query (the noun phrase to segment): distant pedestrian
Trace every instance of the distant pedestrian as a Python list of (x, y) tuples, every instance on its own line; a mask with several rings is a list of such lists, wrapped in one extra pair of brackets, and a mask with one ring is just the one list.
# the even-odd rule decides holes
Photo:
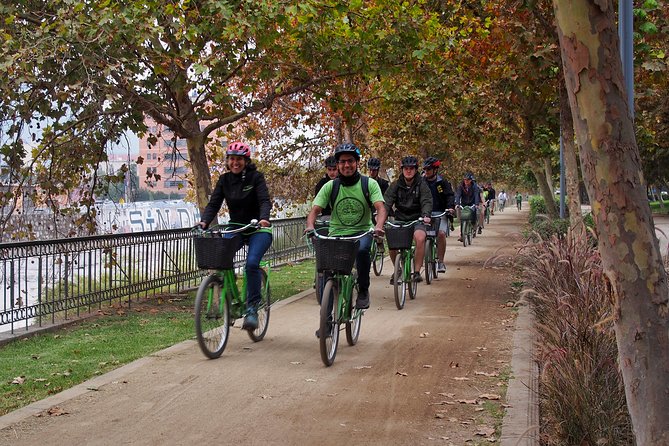
[(515, 198), (516, 198), (516, 203), (518, 211), (520, 211), (522, 208), (522, 197), (521, 193), (517, 191)]

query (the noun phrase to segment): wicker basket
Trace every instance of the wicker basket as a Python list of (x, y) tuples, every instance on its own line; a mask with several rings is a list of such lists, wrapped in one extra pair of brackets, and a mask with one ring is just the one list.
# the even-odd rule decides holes
[(400, 227), (387, 226), (385, 230), (385, 234), (389, 250), (390, 249), (408, 249), (411, 247), (413, 240), (414, 226)]
[(314, 245), (316, 256), (316, 267), (319, 272), (328, 271), (333, 271), (340, 274), (350, 274), (355, 262), (359, 246), (359, 241), (346, 240), (324, 239), (314, 238)]
[(194, 245), (198, 268), (203, 269), (214, 269), (218, 270), (229, 269), (233, 268), (235, 254), (240, 246), (241, 238), (238, 234), (233, 236), (224, 238), (220, 237), (196, 237), (194, 240)]
[(426, 226), (426, 235), (430, 237), (434, 237), (436, 236), (440, 226), (441, 217), (431, 217), (430, 220), (430, 224)]
[(473, 210), (468, 206), (464, 206), (460, 211), (460, 220), (463, 221), (470, 220), (468, 221), (473, 221), (475, 216), (475, 214)]

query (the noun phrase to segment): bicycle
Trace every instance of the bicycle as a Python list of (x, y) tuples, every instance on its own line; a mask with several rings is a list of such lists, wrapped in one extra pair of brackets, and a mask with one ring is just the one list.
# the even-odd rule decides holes
[(460, 209), (460, 237), (464, 247), (466, 247), (472, 243), (472, 238), (475, 237), (475, 230), (473, 226), (474, 218), (476, 215), (477, 210), (475, 205), (469, 206), (461, 206), (460, 205), (456, 206)]
[(382, 272), (384, 263), (385, 253), (385, 246), (383, 238), (375, 236), (374, 241), (371, 246), (370, 252), (370, 256), (372, 260), (372, 264), (375, 276), (380, 276)]
[[(243, 271), (241, 292), (238, 286), (234, 266), (235, 253), (242, 243), (240, 233), (248, 230), (261, 228), (257, 221), (253, 220), (248, 224), (235, 229), (221, 229), (217, 227), (206, 230), (197, 229), (194, 244), (198, 268), (212, 271), (202, 280), (197, 292), (195, 302), (195, 330), (199, 347), (208, 358), (213, 359), (220, 357), (226, 347), (229, 336), (229, 331), (237, 319), (243, 318), (247, 315), (246, 302), (247, 276)], [(268, 270), (261, 269), (261, 299), (257, 306), (258, 326), (255, 330), (247, 330), (249, 337), (255, 342), (261, 341), (268, 330), (271, 303), (269, 262), (263, 261), (260, 266)]]
[[(446, 218), (447, 210), (439, 214), (431, 216), (430, 226), (426, 232), (426, 242), (424, 266), (425, 268), (425, 276), (426, 284), (430, 285), (432, 280), (438, 278), (438, 264), (437, 241), (438, 234), (442, 217)], [(446, 225), (448, 228), (448, 223)]]
[(345, 331), (348, 344), (352, 346), (356, 344), (359, 338), (364, 310), (354, 308), (354, 291), (357, 299), (357, 273), (353, 269), (355, 262), (359, 244), (358, 240), (375, 231), (371, 229), (357, 236), (328, 236), (320, 234), (315, 230), (309, 234), (313, 239), (313, 244), (316, 254), (317, 270), (323, 273), (326, 281), (323, 289), (320, 310), (320, 321), (318, 334), (321, 359), (326, 366), (332, 366), (336, 355), (339, 341), (340, 326), (345, 324)]
[(413, 243), (413, 239), (414, 225), (422, 222), (422, 218), (409, 222), (386, 222), (386, 238), (389, 249), (397, 249), (399, 251), (395, 260), (393, 278), (394, 294), (396, 306), (398, 310), (404, 309), (407, 293), (410, 299), (415, 299), (417, 292), (417, 283), (413, 277), (413, 261), (415, 253), (415, 247)]

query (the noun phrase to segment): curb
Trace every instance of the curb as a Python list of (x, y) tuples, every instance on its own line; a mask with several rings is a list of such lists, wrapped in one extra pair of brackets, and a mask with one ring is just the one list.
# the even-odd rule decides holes
[(540, 430), (539, 419), (538, 388), (538, 366), (533, 357), (534, 334), (532, 328), (534, 321), (534, 317), (528, 303), (521, 299), (513, 339), (513, 348), (511, 365), (512, 374), (507, 391), (507, 404), (509, 404), (503, 419), (500, 446), (538, 446)]

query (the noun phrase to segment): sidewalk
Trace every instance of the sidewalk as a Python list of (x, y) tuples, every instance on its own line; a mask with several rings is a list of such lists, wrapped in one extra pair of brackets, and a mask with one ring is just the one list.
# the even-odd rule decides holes
[[(471, 282), (481, 271), (483, 260), (498, 253), (487, 245), (497, 237), (507, 238), (508, 230), (494, 220), (481, 238), (477, 238), (472, 246), (464, 248), (451, 237), (447, 251), (455, 253), (446, 273), (431, 285), (420, 285), (418, 297), (400, 311), (395, 308), (388, 280), (389, 264), (385, 266), (383, 277), (373, 278), (372, 306), (365, 316), (360, 343), (352, 348), (342, 339), (334, 366), (323, 367), (313, 335), (318, 308), (310, 290), (272, 307), (271, 331), (265, 341), (253, 344), (244, 334), (234, 330), (224, 356), (216, 360), (205, 360), (193, 340), (183, 342), (0, 418), (0, 445), (57, 444), (65, 437), (72, 444), (274, 444), (337, 444), (337, 431), (359, 443), (386, 445), (423, 444), (464, 445), (463, 441), (432, 435), (448, 425), (449, 418), (435, 419), (434, 410), (473, 410), (472, 405), (441, 406), (439, 392), (456, 392), (461, 399), (469, 387), (475, 399), (482, 391), (472, 384), (475, 370), (502, 367), (492, 356), (500, 320), (485, 318), (481, 307), (493, 314), (512, 314), (504, 308), (505, 297), (490, 296), (475, 303), (472, 298), (487, 292), (505, 294), (507, 289), (497, 289), (483, 276)], [(536, 445), (538, 417), (536, 398), (536, 366), (530, 357), (531, 336), (528, 306), (520, 306), (513, 330), (499, 333), (512, 333), (512, 377), (508, 387), (501, 445)], [(263, 427), (249, 442), (248, 431), (242, 424), (254, 413), (263, 413)], [(47, 416), (45, 411), (56, 406), (68, 412), (63, 416)], [(515, 213), (513, 228), (526, 216), (526, 211)], [(471, 381), (454, 381), (468, 371)], [(450, 361), (460, 361), (460, 368), (453, 368)], [(501, 213), (498, 222), (512, 218)]]

